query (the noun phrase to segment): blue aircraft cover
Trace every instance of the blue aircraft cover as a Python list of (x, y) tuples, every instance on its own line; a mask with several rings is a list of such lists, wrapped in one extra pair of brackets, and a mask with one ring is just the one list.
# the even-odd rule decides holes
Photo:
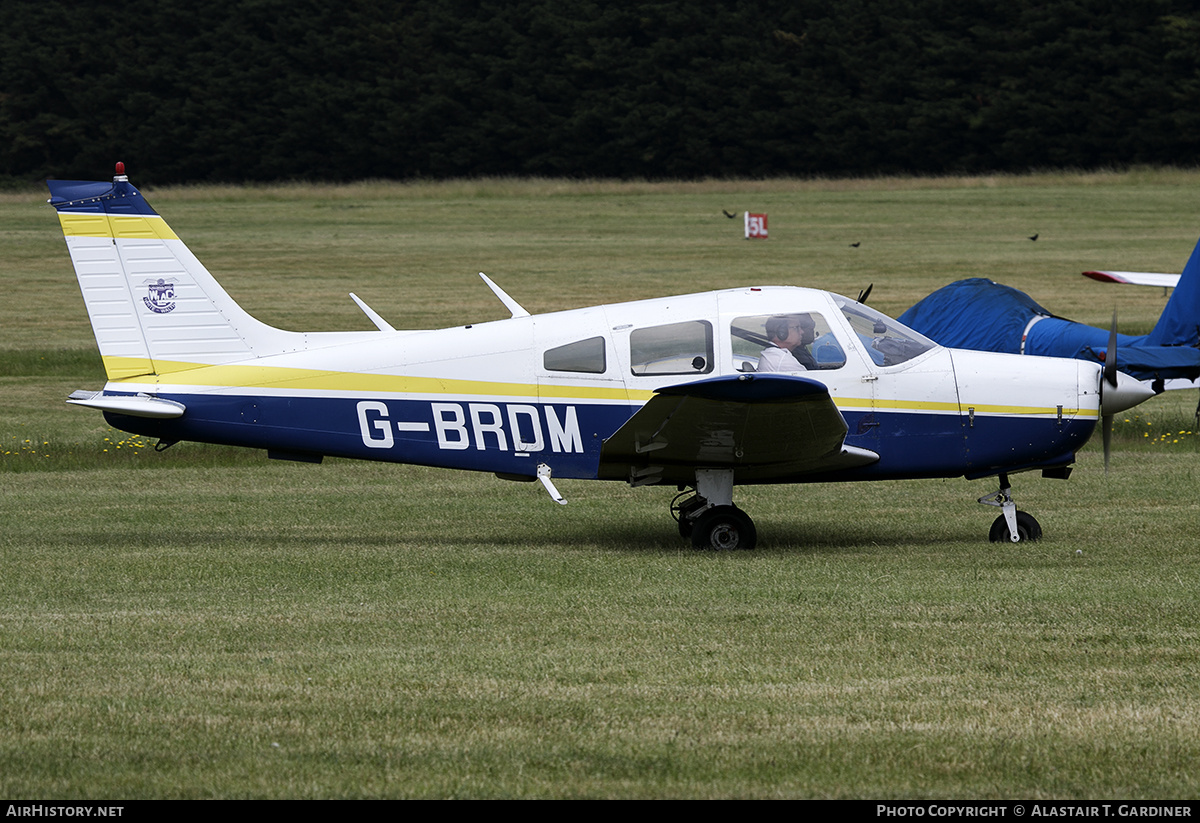
[[(944, 346), (992, 352), (1022, 353), (1022, 338), (1025, 334), (1023, 354), (1106, 361), (1109, 331), (1056, 317), (1021, 291), (981, 278), (958, 281), (932, 293), (897, 318), (903, 323)], [(1189, 281), (1186, 271), (1153, 333), (1146, 336), (1117, 335), (1117, 368), (1140, 380), (1181, 378), (1194, 379), (1200, 375), (1200, 349), (1196, 348), (1196, 319), (1200, 317), (1195, 300), (1200, 297), (1200, 262), (1194, 252), (1189, 269), (1195, 264), (1196, 273)], [(1172, 322), (1178, 342), (1153, 344), (1152, 339), (1171, 339), (1161, 330), (1167, 320)], [(1186, 282), (1191, 293), (1185, 292), (1183, 299), (1177, 299)]]
[(1039, 305), (1025, 293), (984, 278), (973, 278), (952, 283), (934, 292), (904, 312), (897, 320), (946, 347), (1009, 353), (1020, 353), (1021, 336), (1030, 320), (1036, 316), (1051, 317), (1051, 313)]

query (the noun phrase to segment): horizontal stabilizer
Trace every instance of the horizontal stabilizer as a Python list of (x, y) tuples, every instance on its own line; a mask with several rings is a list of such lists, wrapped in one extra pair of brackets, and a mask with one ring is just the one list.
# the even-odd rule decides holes
[(181, 417), (186, 408), (182, 403), (142, 394), (134, 395), (106, 395), (102, 392), (91, 392), (80, 390), (69, 395), (67, 403), (96, 409), (106, 412), (110, 412), (145, 418), (160, 419), (169, 419)]
[(1179, 274), (1143, 272), (1114, 271), (1084, 271), (1083, 276), (1102, 282), (1170, 288), (1176, 287), (1180, 278)]

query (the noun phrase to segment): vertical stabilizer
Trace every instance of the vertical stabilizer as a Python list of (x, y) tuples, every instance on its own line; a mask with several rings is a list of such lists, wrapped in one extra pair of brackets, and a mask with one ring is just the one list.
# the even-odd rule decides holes
[(1151, 333), (1144, 339), (1142, 346), (1200, 346), (1200, 243), (1198, 243), (1180, 276), (1179, 280), (1158, 321)]
[(113, 182), (47, 181), (51, 193), (50, 204), (56, 208), (108, 377), (118, 379), (176, 371), (243, 360), (298, 347), (301, 335), (276, 329), (256, 320), (240, 308), (131, 184), (119, 164)]

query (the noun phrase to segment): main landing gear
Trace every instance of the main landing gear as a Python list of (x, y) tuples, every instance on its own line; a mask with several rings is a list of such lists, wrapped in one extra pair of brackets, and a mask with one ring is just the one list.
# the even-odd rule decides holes
[(992, 542), (1010, 542), (1015, 543), (1039, 540), (1042, 536), (1041, 526), (1035, 518), (1026, 512), (1017, 510), (1012, 495), (1007, 474), (1001, 473), (999, 477), (1000, 487), (998, 491), (977, 499), (979, 503), (1001, 508), (1002, 514), (992, 523), (988, 539)]
[(757, 539), (756, 529), (752, 520), (746, 513), (732, 503), (733, 472), (723, 470), (697, 470), (696, 494), (687, 498), (684, 492), (672, 502), (672, 513), (678, 521), (680, 535), (685, 539), (690, 538), (694, 548), (726, 551), (754, 549)]

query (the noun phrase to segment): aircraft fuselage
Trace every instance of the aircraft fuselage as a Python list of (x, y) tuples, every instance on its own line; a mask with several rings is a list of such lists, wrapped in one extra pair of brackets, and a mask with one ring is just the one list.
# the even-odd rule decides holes
[[(824, 383), (848, 427), (845, 444), (879, 453), (878, 463), (833, 472), (799, 473), (790, 481), (976, 476), (1068, 463), (1091, 434), (1098, 417), (1100, 368), (1081, 362), (1039, 357), (1036, 361), (930, 346), (894, 364), (873, 345), (889, 336), (864, 334), (864, 309), (846, 298), (806, 288), (761, 287), (625, 303), (425, 331), (307, 334), (303, 350), (218, 365), (158, 363), (160, 375), (110, 381), (105, 394), (147, 393), (184, 404), (186, 416), (156, 420), (108, 412), (109, 421), (118, 428), (153, 437), (254, 447), (300, 459), (322, 455), (429, 465), (532, 477), (539, 462), (550, 466), (556, 477), (598, 478), (602, 446), (658, 389), (711, 377), (753, 374), (761, 345), (752, 328), (770, 316), (812, 314), (822, 319), (822, 333), (810, 347), (833, 351), (833, 358), (797, 375)], [(750, 468), (736, 482), (757, 482)]]

